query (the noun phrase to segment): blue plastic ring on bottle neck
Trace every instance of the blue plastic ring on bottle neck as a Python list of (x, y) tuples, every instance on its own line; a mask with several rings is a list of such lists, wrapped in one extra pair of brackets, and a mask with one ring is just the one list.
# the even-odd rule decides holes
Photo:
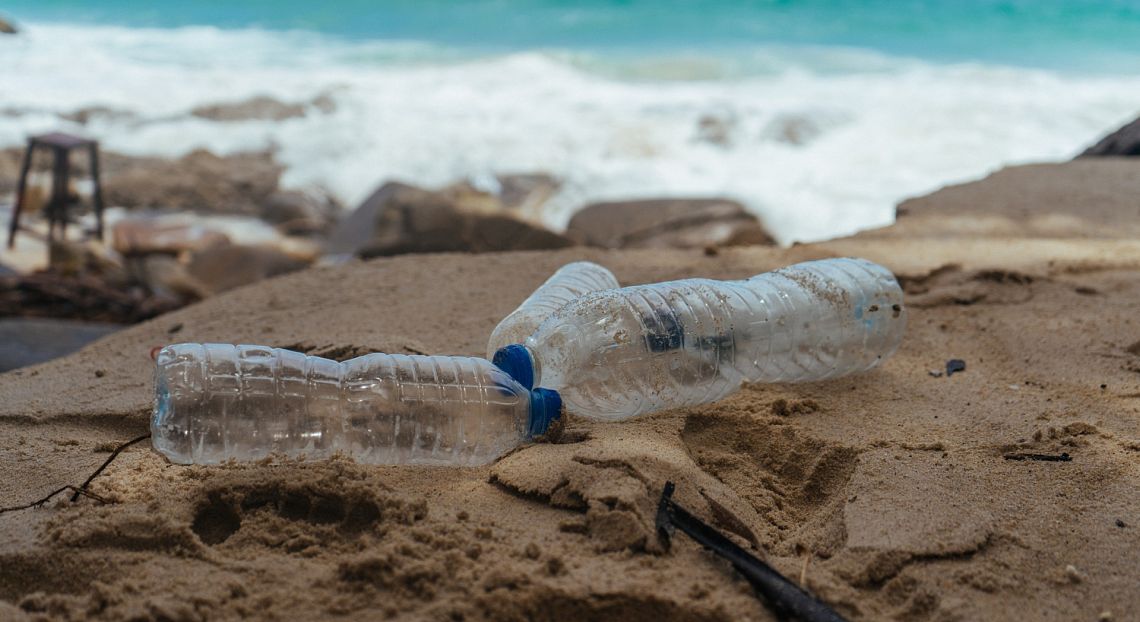
[(530, 396), (530, 413), (528, 431), (530, 437), (540, 436), (546, 433), (553, 422), (561, 418), (562, 402), (560, 395), (556, 391), (543, 388), (538, 388), (531, 391)]
[(531, 390), (534, 386), (534, 365), (529, 350), (521, 344), (511, 344), (500, 349), (496, 352), (492, 360), (493, 364), (501, 369), (526, 388)]

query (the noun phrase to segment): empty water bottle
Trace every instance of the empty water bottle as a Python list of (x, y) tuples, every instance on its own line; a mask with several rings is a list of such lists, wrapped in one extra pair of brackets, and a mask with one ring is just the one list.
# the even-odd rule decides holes
[(180, 344), (164, 347), (157, 356), (155, 405), (151, 425), (153, 447), (174, 463), (215, 464), (228, 460), (247, 461), (275, 455), (321, 459), (339, 452), (368, 464), (421, 464), (466, 466), (486, 464), (528, 439), (545, 433), (551, 422), (559, 417), (561, 406), (557, 392), (525, 388), (486, 360), (466, 357), (372, 354), (341, 362), (270, 347), (214, 344)]
[(588, 261), (580, 261), (568, 264), (559, 269), (516, 309), (502, 320), (494, 330), (489, 340), (487, 357), (491, 358), (499, 349), (511, 344), (520, 343), (533, 333), (545, 319), (570, 301), (586, 293), (620, 287), (615, 276), (603, 266)]
[(847, 258), (807, 262), (739, 281), (691, 279), (596, 292), (577, 299), (557, 311), (521, 344), (509, 345), (496, 353), (493, 361), (526, 386), (537, 384), (560, 391), (567, 412), (599, 419), (616, 420), (662, 409), (708, 403), (736, 391), (743, 382), (792, 382), (821, 380), (873, 368), (896, 350), (904, 333), (906, 317), (902, 292), (890, 270), (865, 260)]

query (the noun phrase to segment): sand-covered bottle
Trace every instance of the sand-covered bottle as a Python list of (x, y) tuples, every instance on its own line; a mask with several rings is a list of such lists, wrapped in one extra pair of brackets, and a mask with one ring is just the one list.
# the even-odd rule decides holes
[(485, 464), (547, 429), (560, 412), (560, 401), (556, 392), (524, 387), (486, 360), (467, 357), (372, 354), (341, 362), (263, 346), (216, 344), (180, 344), (164, 347), (157, 356), (154, 409), (151, 424), (153, 447), (176, 464), (215, 464), (229, 460), (248, 461), (276, 455), (322, 459), (339, 452), (367, 464), (418, 464), (464, 466)]
[(539, 385), (560, 391), (567, 412), (604, 420), (616, 420), (658, 410), (712, 402), (737, 390), (743, 382), (797, 382), (821, 380), (870, 369), (889, 357), (899, 346), (907, 323), (902, 291), (890, 270), (863, 259), (841, 258), (802, 263), (740, 281), (689, 279), (590, 293), (560, 308), (521, 344), (509, 345), (495, 354), (494, 361), (525, 385)]
[(593, 262), (579, 261), (567, 264), (558, 270), (511, 313), (496, 326), (489, 340), (487, 356), (491, 358), (501, 348), (514, 343), (520, 343), (533, 333), (549, 316), (575, 298), (590, 292), (616, 288), (620, 286), (615, 276), (606, 268)]

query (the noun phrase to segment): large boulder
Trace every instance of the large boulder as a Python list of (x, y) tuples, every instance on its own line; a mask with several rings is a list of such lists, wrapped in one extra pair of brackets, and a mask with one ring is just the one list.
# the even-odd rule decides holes
[(0, 34), (17, 34), (19, 30), (12, 22), (0, 16)]
[(331, 235), (326, 251), (334, 255), (354, 254), (364, 257), (386, 256), (408, 253), (449, 252), (482, 252), (554, 249), (573, 245), (572, 240), (507, 213), (497, 199), (483, 193), (462, 191), (433, 192), (398, 183), (387, 183), (365, 200), (359, 208), (340, 222)]
[(279, 179), (283, 169), (268, 152), (253, 152), (219, 156), (205, 150), (196, 150), (178, 159), (130, 157), (111, 153), (105, 153), (103, 171), (104, 198), (108, 205), (131, 208), (154, 207), (201, 212), (258, 215), (271, 195), (277, 191)]
[(1098, 156), (1140, 156), (1140, 118), (1138, 118), (1106, 136), (1082, 153), (1077, 157)]
[(609, 248), (699, 248), (735, 245), (771, 245), (776, 242), (756, 218), (738, 202), (722, 199), (649, 199), (629, 201), (596, 203), (589, 205), (574, 215), (568, 224), (567, 235), (584, 244)]

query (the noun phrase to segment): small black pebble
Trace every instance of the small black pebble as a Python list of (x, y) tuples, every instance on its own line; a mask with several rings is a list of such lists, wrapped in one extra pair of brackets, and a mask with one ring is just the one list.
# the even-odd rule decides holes
[(1119, 518), (1115, 520), (1115, 524), (1118, 528), (1122, 528), (1126, 527), (1126, 525), (1124, 521)]
[(1101, 384), (1100, 387), (1102, 390), (1107, 388), (1107, 384)]
[(168, 334), (174, 334), (182, 330), (184, 324), (180, 323), (176, 323), (167, 330)]
[(94, 375), (98, 378), (102, 378), (105, 376), (105, 372), (102, 370), (95, 370)]
[(966, 369), (966, 364), (964, 360), (958, 359), (952, 359), (947, 361), (946, 366), (946, 374), (949, 378), (953, 373), (965, 371)]

